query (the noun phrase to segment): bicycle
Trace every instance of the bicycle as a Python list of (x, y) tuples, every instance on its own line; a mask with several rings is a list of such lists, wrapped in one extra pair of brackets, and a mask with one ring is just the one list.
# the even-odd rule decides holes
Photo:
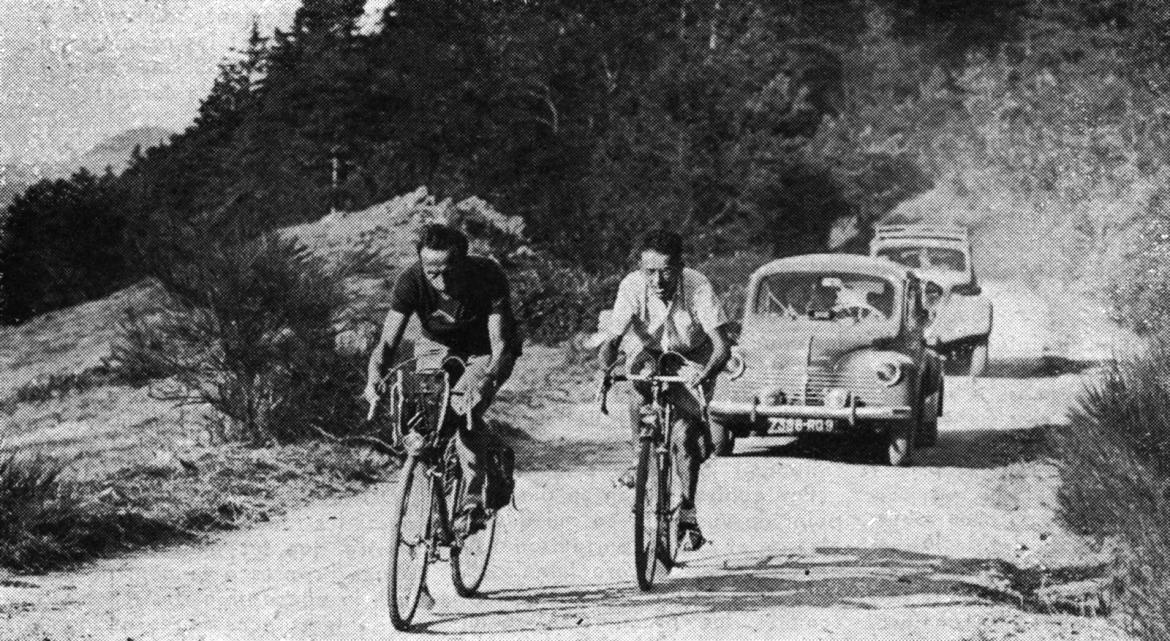
[(460, 395), (451, 389), (465, 369), (465, 363), (456, 357), (447, 357), (441, 366), (404, 372), (401, 364), (388, 374), (387, 397), (391, 409), (394, 442), (405, 455), (395, 500), (394, 539), (389, 559), (387, 593), (390, 617), (394, 628), (401, 631), (408, 630), (424, 594), (433, 603), (426, 588), (427, 568), (431, 563), (442, 560), (442, 551), (447, 551), (454, 586), (459, 596), (470, 597), (476, 593), (485, 577), (496, 532), (495, 512), (490, 510), (483, 528), (471, 534), (456, 531), (452, 518), (463, 502), (466, 486), (455, 448), (454, 427), (447, 422), (451, 398)]
[[(678, 353), (666, 352), (659, 356), (652, 373), (637, 375), (614, 374), (612, 365), (604, 374), (600, 395), (602, 413), (608, 415), (607, 400), (608, 392), (614, 383), (625, 381), (649, 383), (651, 390), (651, 414), (643, 417), (640, 427), (633, 512), (634, 516), (634, 544), (636, 577), (640, 590), (651, 590), (659, 567), (668, 574), (677, 564), (677, 556), (680, 548), (678, 513), (681, 499), (670, 446), (674, 422), (674, 406), (665, 393), (671, 385), (690, 386), (690, 377), (657, 374), (665, 369), (669, 359), (685, 360)], [(697, 396), (701, 401), (706, 421), (706, 397), (700, 390)]]

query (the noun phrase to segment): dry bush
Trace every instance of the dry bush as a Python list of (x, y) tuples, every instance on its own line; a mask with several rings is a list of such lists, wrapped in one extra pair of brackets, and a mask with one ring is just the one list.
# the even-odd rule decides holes
[(1170, 345), (1159, 343), (1148, 357), (1118, 363), (1106, 371), (1098, 382), (1086, 389), (1071, 417), (1071, 426), (1055, 435), (1061, 459), (1060, 515), (1071, 527), (1085, 534), (1117, 537), (1126, 544), (1116, 577), (1119, 587), (1118, 605), (1128, 622), (1143, 639), (1170, 640), (1170, 528), (1170, 458)]
[(174, 527), (135, 512), (113, 509), (99, 502), (84, 499), (60, 478), (64, 467), (60, 463), (42, 458), (19, 458), (11, 455), (0, 460), (0, 567), (20, 572), (41, 572), (66, 567), (102, 554), (178, 537), (182, 534)]
[(270, 235), (247, 241), (222, 240), (194, 233), (156, 273), (170, 294), (157, 309), (126, 317), (121, 340), (113, 349), (112, 362), (116, 367), (141, 377), (170, 378), (180, 385), (169, 397), (178, 402), (205, 402), (232, 420), (235, 436), (256, 444), (299, 439), (320, 429), (335, 431), (356, 423), (361, 415), (358, 399), (363, 368), (358, 356), (339, 354), (334, 347), (338, 329), (333, 316), (344, 304), (343, 275), (327, 270), (324, 260), (314, 255), (296, 240)]

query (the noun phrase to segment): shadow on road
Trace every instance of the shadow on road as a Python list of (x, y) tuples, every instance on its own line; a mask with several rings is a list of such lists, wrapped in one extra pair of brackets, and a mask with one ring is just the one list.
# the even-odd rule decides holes
[[(1041, 425), (1030, 428), (1010, 430), (968, 430), (940, 433), (936, 446), (915, 450), (913, 465), (917, 467), (939, 467), (973, 469), (994, 469), (1017, 463), (1037, 460), (1050, 455), (1046, 435), (1058, 425)], [(733, 457), (779, 457), (806, 458), (861, 465), (883, 465), (879, 460), (881, 453), (871, 440), (861, 437), (818, 435), (812, 435), (773, 445), (765, 441), (739, 445)]]
[(1103, 364), (1099, 361), (1074, 359), (1057, 356), (1046, 356), (1038, 358), (993, 359), (988, 365), (987, 371), (981, 376), (984, 378), (1041, 378), (1080, 373)]
[(914, 465), (920, 467), (941, 467), (975, 469), (991, 469), (1004, 467), (1017, 463), (1039, 460), (1051, 456), (1048, 434), (1062, 426), (1045, 424), (1027, 428), (1008, 430), (970, 430), (940, 433), (937, 444), (933, 447), (920, 449), (915, 452)]
[(419, 626), (420, 631), (465, 634), (494, 634), (621, 625), (666, 618), (734, 612), (751, 612), (790, 607), (852, 608), (857, 609), (920, 608), (987, 603), (1007, 604), (1025, 611), (1052, 613), (1065, 608), (1036, 596), (1039, 587), (1103, 576), (1106, 567), (1068, 568), (1053, 572), (1023, 569), (1001, 560), (952, 558), (889, 548), (819, 548), (813, 551), (763, 551), (699, 557), (687, 560), (683, 569), (665, 578), (647, 594), (631, 583), (564, 585), (485, 593), (484, 604), (499, 604), (482, 611), (443, 617)]

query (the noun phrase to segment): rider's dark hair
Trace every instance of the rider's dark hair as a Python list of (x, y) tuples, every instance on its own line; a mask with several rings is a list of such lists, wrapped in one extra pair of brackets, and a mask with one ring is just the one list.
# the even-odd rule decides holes
[(462, 232), (457, 229), (439, 223), (431, 223), (422, 227), (419, 233), (416, 248), (420, 253), (423, 248), (439, 251), (453, 251), (454, 255), (465, 256), (468, 251), (468, 239)]
[(661, 228), (648, 232), (642, 239), (642, 251), (653, 251), (667, 256), (669, 262), (673, 264), (682, 264), (683, 244), (682, 237), (678, 233)]

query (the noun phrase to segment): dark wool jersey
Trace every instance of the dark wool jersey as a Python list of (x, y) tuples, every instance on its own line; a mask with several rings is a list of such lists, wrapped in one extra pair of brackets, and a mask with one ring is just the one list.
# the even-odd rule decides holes
[(466, 273), (460, 276), (466, 279), (457, 295), (444, 299), (427, 281), (420, 262), (416, 262), (399, 275), (391, 299), (390, 308), (408, 317), (413, 313), (418, 315), (425, 337), (448, 348), (453, 353), (468, 355), (486, 355), (491, 353), (487, 319), (493, 312), (505, 315), (505, 331), (513, 331), (511, 326), (508, 282), (500, 266), (492, 259), (468, 255), (465, 266)]

